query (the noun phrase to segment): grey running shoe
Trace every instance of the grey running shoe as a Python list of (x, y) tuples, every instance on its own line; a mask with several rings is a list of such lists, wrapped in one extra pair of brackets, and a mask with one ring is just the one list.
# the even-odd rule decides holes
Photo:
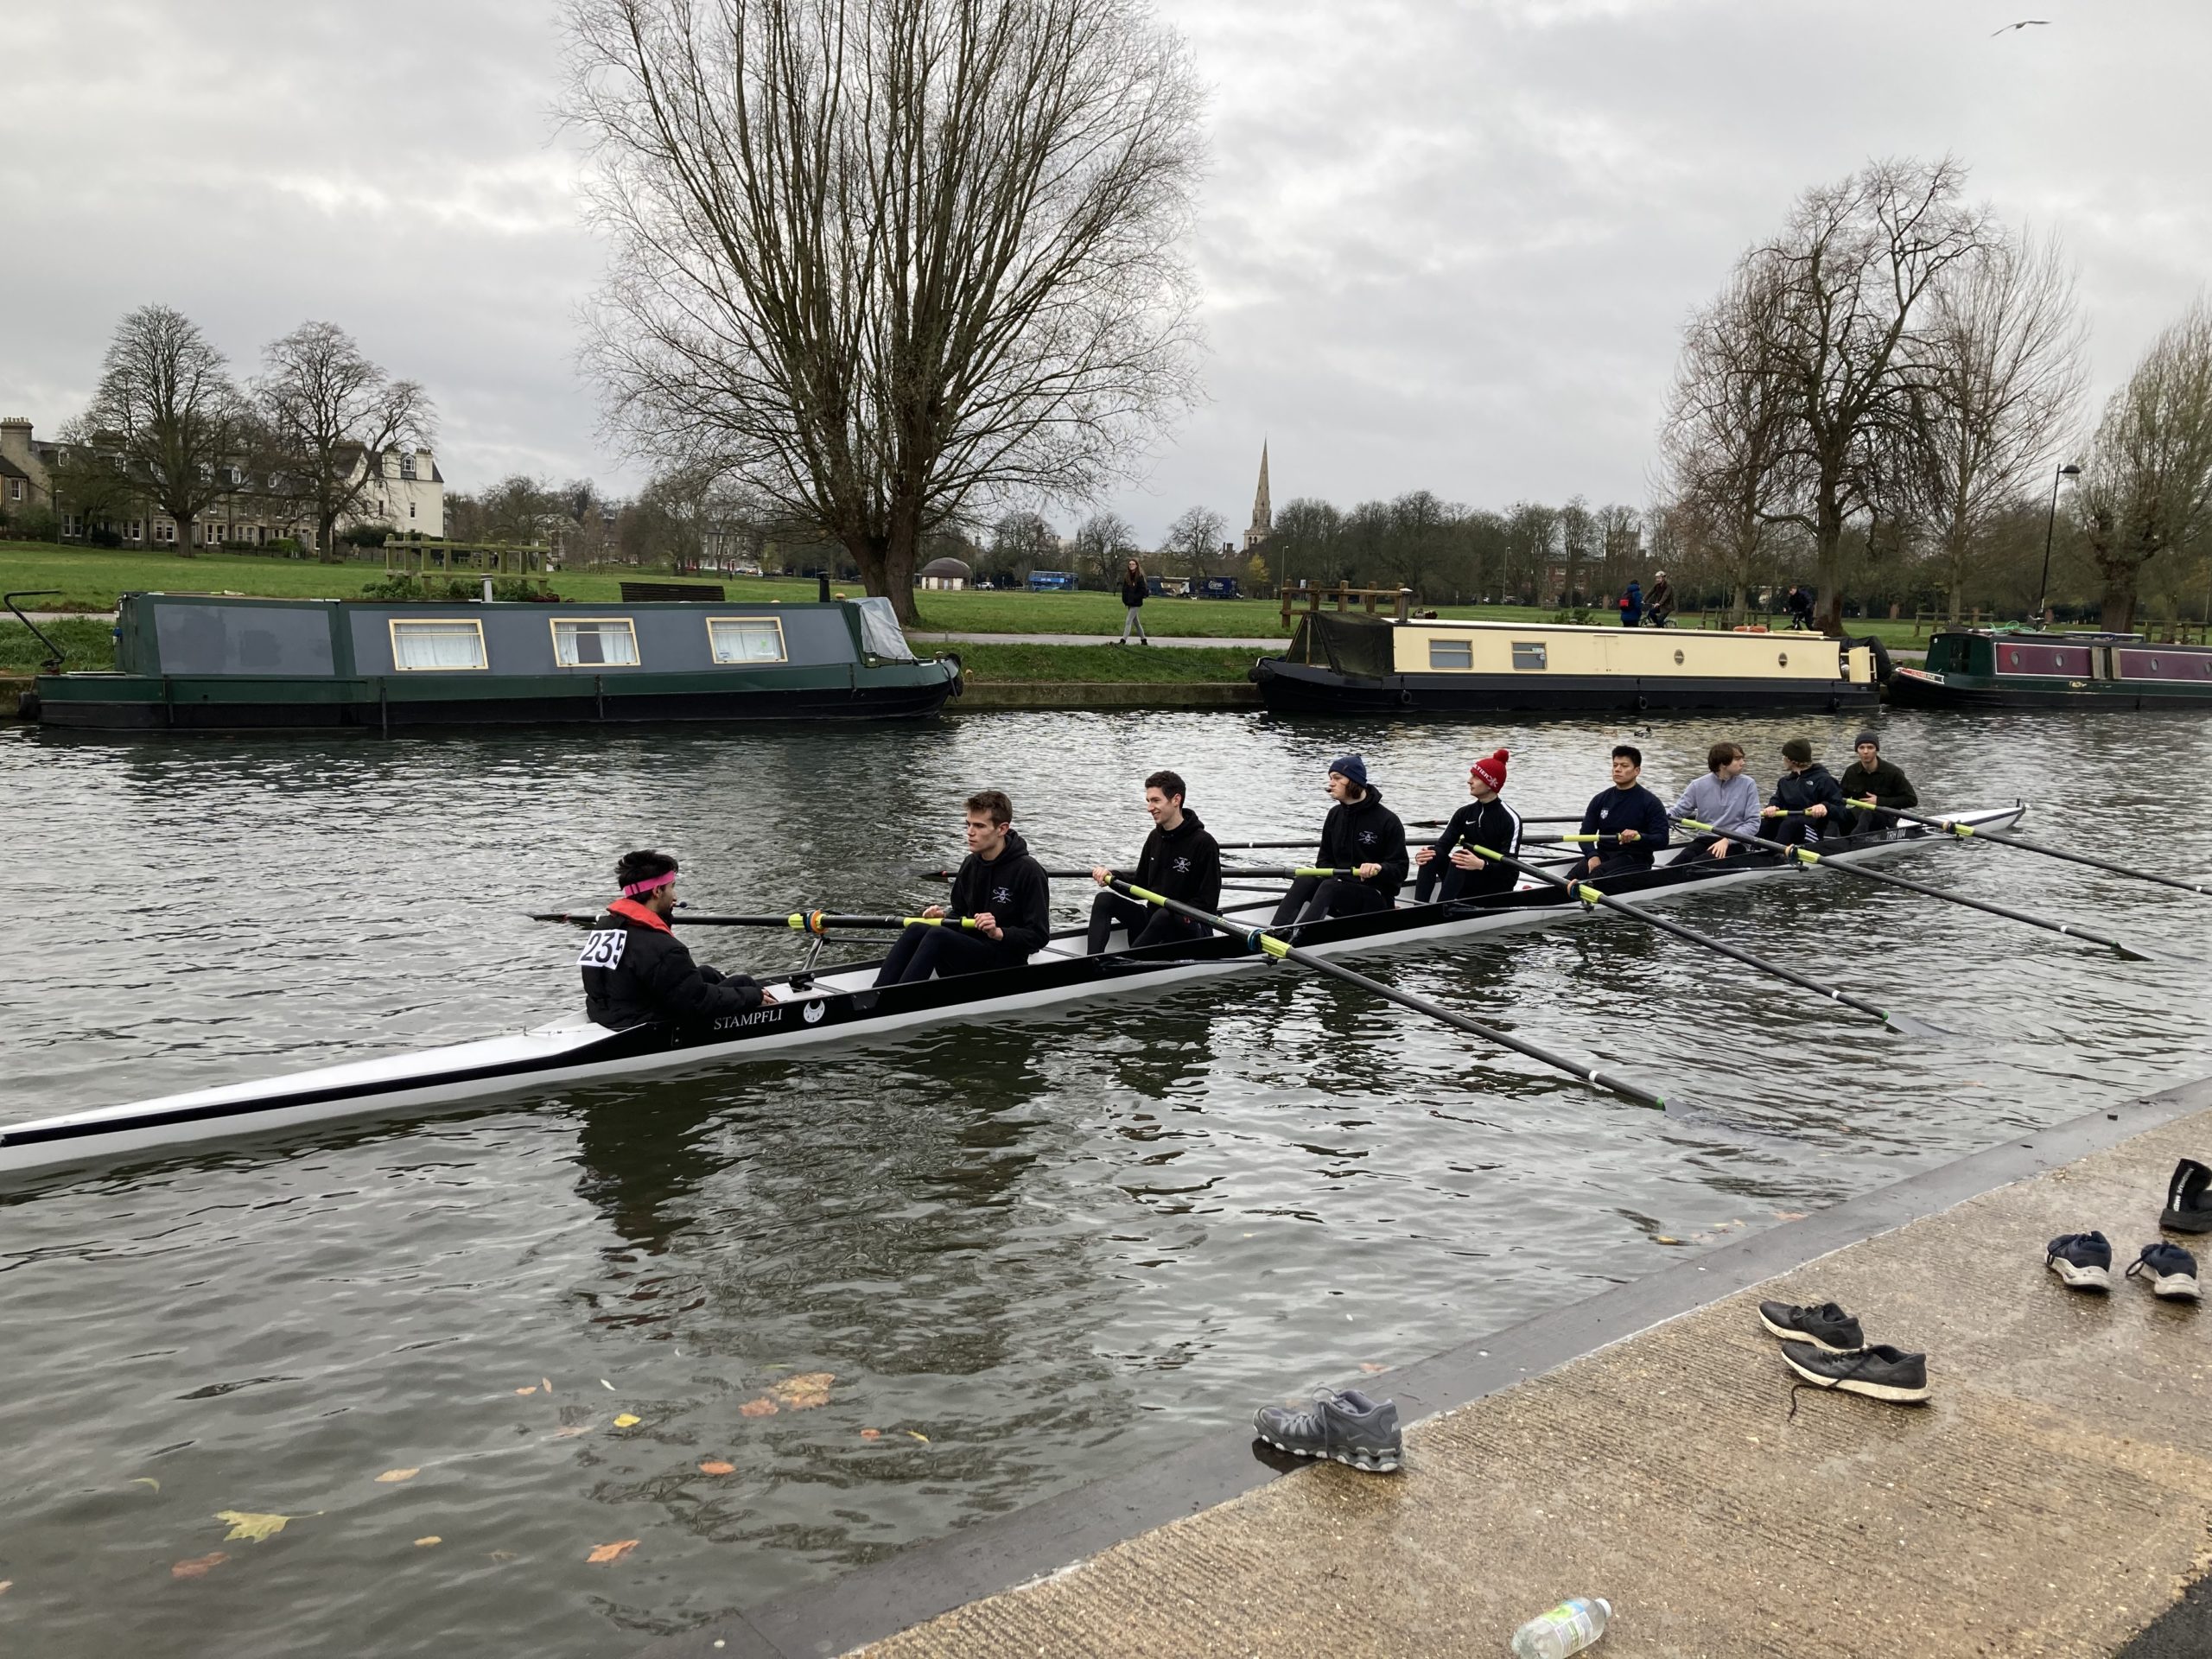
[(1356, 1390), (1337, 1390), (1318, 1389), (1312, 1405), (1302, 1407), (1265, 1406), (1255, 1414), (1257, 1438), (1280, 1451), (1300, 1456), (1329, 1459), (1363, 1471), (1388, 1473), (1400, 1467), (1402, 1442), (1396, 1408), (1393, 1401), (1375, 1402)]
[(1808, 1343), (1828, 1352), (1853, 1351), (1865, 1346), (1859, 1321), (1834, 1303), (1802, 1306), (1769, 1300), (1760, 1302), (1758, 1311), (1762, 1325), (1770, 1333), (1786, 1341)]
[(1780, 1351), (1789, 1367), (1809, 1385), (1865, 1395), (1870, 1398), (1903, 1403), (1926, 1401), (1929, 1394), (1924, 1356), (1882, 1344), (1840, 1354), (1827, 1353), (1803, 1342), (1785, 1343)]
[(2201, 1294), (2195, 1259), (2190, 1251), (2162, 1241), (2145, 1245), (2136, 1262), (2126, 1268), (2126, 1277), (2144, 1277), (2156, 1296), (2168, 1300), (2196, 1301)]
[(2102, 1292), (2109, 1288), (2108, 1271), (2112, 1257), (2110, 1244), (2102, 1233), (2094, 1230), (2085, 1233), (2067, 1235), (2053, 1239), (2047, 1248), (2046, 1265), (2070, 1289)]

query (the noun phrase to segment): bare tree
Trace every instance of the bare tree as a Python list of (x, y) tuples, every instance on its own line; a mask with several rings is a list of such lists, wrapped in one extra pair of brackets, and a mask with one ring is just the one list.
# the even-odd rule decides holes
[(849, 550), (868, 585), (912, 620), (915, 554), (925, 535), (970, 505), (1041, 495), (1082, 499), (1135, 467), (1162, 421), (1192, 400), (1192, 283), (1182, 249), (1201, 162), (1199, 86), (1181, 43), (1141, 0), (569, 0), (575, 120), (591, 140), (597, 169), (590, 201), (615, 251), (584, 355), (631, 445), (665, 461), (708, 458)]
[(2212, 524), (2212, 310), (2202, 296), (2160, 335), (2104, 410), (2076, 496), (2092, 558), (2101, 579), (2101, 621), (2107, 629), (2126, 630), (2133, 625), (2142, 567), (2159, 554), (2190, 552)]
[(175, 521), (179, 554), (190, 556), (194, 525), (200, 516), (236, 486), (232, 474), (245, 437), (247, 410), (222, 356), (191, 321), (169, 307), (149, 304), (124, 317), (106, 353), (88, 417), (149, 499)]
[(2054, 242), (2003, 237), (1948, 271), (1932, 293), (1916, 381), (1916, 433), (1904, 468), (1908, 505), (1926, 525), (1942, 572), (1953, 623), (1998, 526), (2036, 480), (2046, 481), (2051, 451), (2075, 415), (2083, 384), (2083, 335), (2072, 277)]
[(1227, 527), (1222, 514), (1203, 506), (1192, 506), (1179, 516), (1166, 531), (1160, 550), (1164, 559), (1181, 564), (1183, 573), (1195, 582), (1207, 575), (1218, 553)]
[(1301, 579), (1312, 585), (1320, 585), (1340, 575), (1338, 541), (1344, 516), (1332, 503), (1301, 496), (1274, 512), (1271, 531), (1258, 550), (1278, 585), (1287, 586)]
[(1128, 559), (1138, 555), (1135, 528), (1126, 518), (1109, 510), (1092, 514), (1077, 529), (1073, 538), (1073, 557), (1079, 575), (1088, 576), (1107, 588), (1116, 587)]
[(1054, 569), (1059, 562), (1059, 537), (1047, 521), (1033, 512), (1015, 512), (1002, 516), (995, 527), (990, 551), (994, 569), (1011, 575), (1018, 581), (1026, 581), (1032, 570)]
[(1986, 249), (1993, 235), (1986, 214), (1962, 205), (1963, 168), (1948, 157), (1930, 164), (1904, 160), (1873, 162), (1839, 184), (1814, 188), (1801, 197), (1783, 236), (1747, 253), (1738, 274), (1760, 289), (1770, 284), (1780, 302), (1758, 313), (1768, 330), (1758, 344), (1759, 373), (1771, 377), (1791, 406), (1792, 429), (1783, 462), (1803, 488), (1782, 517), (1803, 527), (1814, 541), (1821, 626), (1829, 632), (1840, 632), (1844, 526), (1875, 500), (1883, 482), (1876, 463), (1885, 442), (1913, 425), (1916, 404), (1909, 389), (1920, 370), (1918, 326), (1932, 293), (1953, 267)]
[(372, 488), (381, 481), (385, 453), (397, 444), (428, 448), (435, 432), (435, 411), (424, 389), (414, 380), (396, 380), (368, 359), (347, 332), (332, 323), (310, 321), (266, 346), (263, 371), (254, 385), (255, 404), (270, 452), (266, 464), (276, 488), (295, 502), (298, 514), (315, 523), (319, 553), (328, 558), (340, 518), (359, 512)]
[(129, 516), (141, 494), (111, 442), (103, 442), (92, 420), (80, 415), (67, 421), (61, 428), (50, 476), (56, 504), (78, 519), (82, 533), (89, 539), (94, 526), (108, 526)]

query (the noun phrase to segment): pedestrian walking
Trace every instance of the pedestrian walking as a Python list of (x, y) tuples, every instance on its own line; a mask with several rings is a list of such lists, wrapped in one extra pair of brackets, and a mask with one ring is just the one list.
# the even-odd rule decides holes
[(1623, 627), (1633, 628), (1642, 624), (1643, 612), (1643, 598), (1639, 582), (1632, 578), (1618, 602)]
[(1140, 643), (1150, 644), (1140, 613), (1148, 593), (1148, 584), (1138, 559), (1132, 557), (1127, 563), (1121, 584), (1121, 596), (1125, 607), (1125, 620), (1122, 636), (1116, 643), (1127, 645), (1133, 628)]

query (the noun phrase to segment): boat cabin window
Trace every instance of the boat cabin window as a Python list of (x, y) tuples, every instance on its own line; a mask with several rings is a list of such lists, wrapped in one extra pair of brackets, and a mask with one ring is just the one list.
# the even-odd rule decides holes
[(488, 664), (481, 622), (473, 619), (393, 620), (389, 624), (395, 669), (401, 671), (486, 670)]
[(709, 618), (708, 626), (713, 662), (725, 664), (787, 662), (788, 658), (779, 618)]
[(640, 658), (633, 623), (628, 619), (562, 619), (550, 620), (556, 664), (564, 667), (616, 665), (639, 665)]
[(1514, 641), (1511, 645), (1512, 666), (1516, 670), (1545, 670), (1548, 665), (1548, 646), (1545, 642)]
[(1468, 670), (1472, 668), (1471, 639), (1431, 639), (1428, 643), (1428, 666), (1433, 669)]

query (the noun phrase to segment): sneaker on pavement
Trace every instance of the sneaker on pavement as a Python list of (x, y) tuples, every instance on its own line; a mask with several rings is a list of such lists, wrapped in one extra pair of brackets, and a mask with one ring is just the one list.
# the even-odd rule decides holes
[(2212, 1168), (2195, 1160), (2180, 1159), (2171, 1179), (2166, 1205), (2159, 1219), (2162, 1228), (2188, 1233), (2212, 1233)]
[(1761, 1323), (1769, 1332), (1786, 1341), (1806, 1342), (1828, 1352), (1844, 1352), (1861, 1349), (1865, 1344), (1859, 1321), (1833, 1302), (1803, 1306), (1768, 1300), (1758, 1306)]
[(1874, 1399), (1903, 1403), (1925, 1401), (1929, 1394), (1924, 1354), (1904, 1352), (1889, 1344), (1879, 1344), (1842, 1353), (1829, 1353), (1805, 1342), (1785, 1342), (1781, 1351), (1786, 1363), (1807, 1384), (1859, 1394)]
[(1319, 1389), (1312, 1403), (1302, 1407), (1270, 1406), (1260, 1408), (1254, 1416), (1257, 1437), (1278, 1450), (1300, 1456), (1329, 1459), (1363, 1471), (1388, 1473), (1400, 1467), (1402, 1443), (1396, 1408), (1393, 1401), (1375, 1402), (1356, 1390), (1338, 1390)]
[(2087, 1291), (2107, 1291), (2112, 1255), (2109, 1243), (2101, 1232), (2093, 1231), (2062, 1236), (2051, 1241), (2047, 1249), (2046, 1264), (2069, 1288)]
[(2126, 1269), (2126, 1277), (2143, 1277), (2157, 1297), (2168, 1300), (2196, 1301), (2201, 1295), (2195, 1257), (2185, 1249), (2162, 1242), (2145, 1245), (2137, 1260)]

